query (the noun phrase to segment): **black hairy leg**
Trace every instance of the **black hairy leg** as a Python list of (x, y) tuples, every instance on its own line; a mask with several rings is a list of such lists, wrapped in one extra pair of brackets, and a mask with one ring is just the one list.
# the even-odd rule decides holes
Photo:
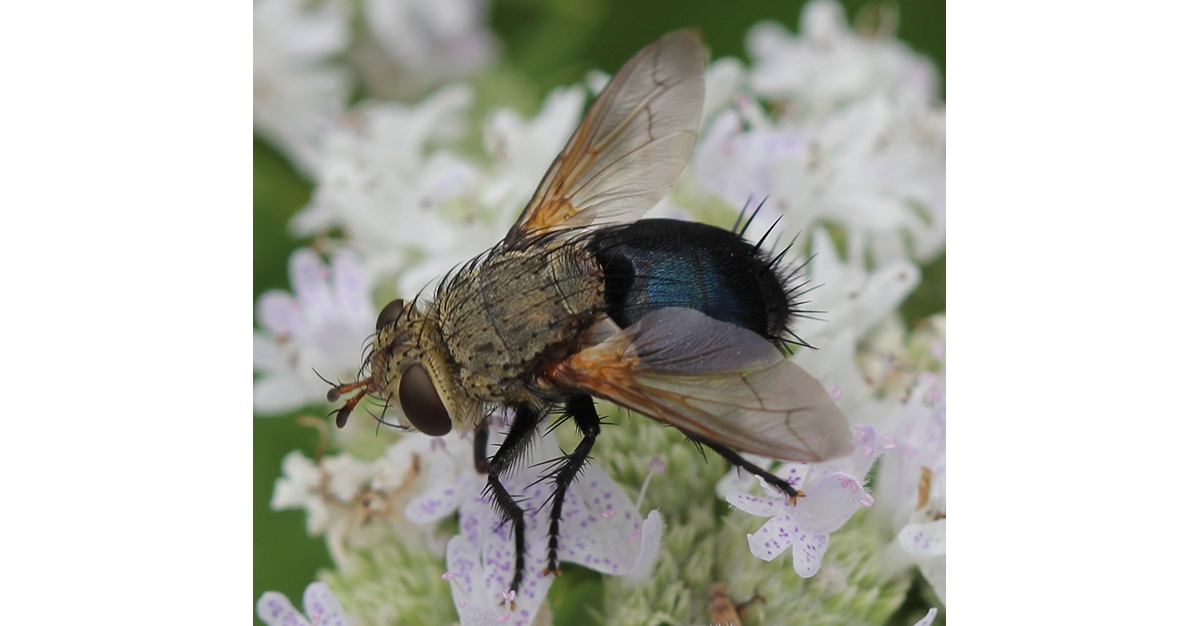
[(763, 469), (752, 463), (733, 450), (703, 437), (685, 432), (689, 439), (710, 448), (726, 459), (735, 466), (763, 479), (769, 484), (787, 495), (792, 504), (805, 493), (796, 490), (785, 480)]
[(574, 451), (560, 460), (555, 467), (544, 479), (554, 483), (551, 506), (548, 540), (548, 561), (545, 574), (559, 575), (557, 551), (559, 527), (566, 492), (586, 463), (590, 452), (599, 433), (601, 421), (596, 411), (593, 399), (589, 395), (572, 395), (565, 406), (563, 419), (572, 418), (584, 436)]
[[(516, 408), (514, 420), (502, 443), (490, 460), (485, 460), (488, 478), (487, 488), (502, 519), (501, 525), (512, 522), (515, 547), (515, 558), (513, 578), (510, 587), (510, 591), (516, 592), (521, 584), (524, 570), (525, 544), (525, 529), (524, 510), (501, 483), (500, 477), (519, 461), (522, 453), (537, 434), (538, 426), (546, 413), (527, 405), (523, 405)], [(486, 453), (487, 432), (485, 425), (483, 435), (483, 452)], [(480, 445), (476, 445), (476, 463), (479, 468)], [(476, 437), (480, 434), (477, 429)]]

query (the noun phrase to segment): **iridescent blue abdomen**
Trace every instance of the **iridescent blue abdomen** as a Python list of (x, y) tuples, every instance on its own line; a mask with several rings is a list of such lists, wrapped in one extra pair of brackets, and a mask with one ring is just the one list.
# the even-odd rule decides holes
[(651, 311), (667, 307), (684, 307), (694, 309), (716, 319), (737, 325), (778, 343), (787, 326), (790, 306), (785, 280), (764, 253), (732, 232), (704, 224), (666, 219), (647, 219), (627, 224), (600, 229), (594, 234), (589, 247), (603, 269), (605, 288), (605, 311), (620, 327), (627, 327)]

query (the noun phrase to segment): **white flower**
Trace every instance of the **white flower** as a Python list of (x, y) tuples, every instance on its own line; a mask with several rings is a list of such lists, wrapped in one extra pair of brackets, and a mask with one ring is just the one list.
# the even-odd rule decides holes
[[(892, 435), (889, 445), (897, 446), (896, 454), (888, 456), (881, 462), (876, 482), (881, 494), (877, 514), (888, 514), (888, 526), (897, 531), (908, 523), (913, 512), (926, 507), (929, 501), (945, 501), (946, 443), (945, 379), (928, 371), (918, 376), (918, 382), (908, 395), (907, 402), (894, 410), (883, 429)], [(929, 472), (923, 488), (922, 467)]]
[(503, 237), (533, 194), (542, 177), (564, 145), (580, 119), (584, 100), (582, 88), (554, 89), (546, 98), (538, 115), (526, 121), (510, 109), (499, 109), (489, 114), (483, 129), (485, 145), (493, 165), (485, 174), (473, 198), (481, 212), (480, 218), (455, 226), (455, 244), (442, 250), (430, 250), (424, 259), (407, 270), (398, 283), (399, 294), (413, 295), (426, 285), (441, 278), (472, 255), (490, 248)]
[(775, 473), (805, 495), (793, 503), (783, 494), (759, 479), (767, 495), (762, 497), (741, 493), (730, 494), (725, 498), (732, 506), (750, 514), (771, 518), (760, 530), (747, 536), (751, 553), (762, 560), (773, 560), (789, 548), (793, 548), (793, 568), (801, 577), (808, 578), (816, 574), (829, 544), (829, 535), (843, 525), (860, 506), (872, 506), (872, 496), (867, 493), (864, 482), (866, 474), (881, 451), (876, 444), (874, 429), (868, 426), (857, 426), (856, 450), (847, 458), (816, 464), (788, 463)]
[(487, 26), (488, 0), (364, 0), (362, 18), (371, 38), (361, 42), (353, 57), (374, 93), (407, 100), (434, 85), (466, 77), (488, 64), (499, 46)]
[(303, 171), (312, 174), (318, 161), (318, 141), (321, 134), (333, 125), (348, 101), (351, 81), (345, 69), (333, 63), (332, 58), (345, 49), (349, 41), (349, 17), (342, 3), (328, 2), (316, 5), (302, 0), (257, 0), (254, 4), (254, 122), (256, 131), (281, 149)]
[(938, 71), (929, 60), (913, 52), (904, 44), (891, 37), (862, 37), (850, 31), (842, 6), (833, 0), (813, 0), (803, 6), (800, 22), (800, 36), (794, 37), (776, 22), (764, 22), (753, 27), (747, 35), (747, 48), (753, 63), (750, 79), (751, 86), (757, 93), (773, 98), (785, 98), (804, 115), (820, 115), (846, 103), (865, 99), (873, 95), (883, 95), (910, 106), (930, 106), (936, 101), (939, 87)]
[(820, 382), (830, 394), (839, 408), (852, 422), (870, 425), (878, 428), (891, 423), (887, 420), (897, 404), (894, 400), (877, 398), (875, 389), (864, 380), (856, 360), (857, 335), (851, 330), (845, 329), (833, 338), (823, 338), (815, 343), (819, 350), (799, 349), (791, 359)]
[(699, 141), (684, 184), (718, 196), (729, 206), (740, 207), (748, 201), (765, 203), (747, 235), (755, 240), (781, 215), (783, 227), (775, 232), (796, 234), (823, 220), (845, 226), (852, 255), (862, 259), (869, 250), (876, 264), (883, 265), (910, 257), (926, 262), (940, 252), (945, 239), (945, 159), (944, 118), (935, 112), (917, 117), (904, 115), (879, 97), (854, 103), (826, 117), (794, 121), (771, 122), (753, 100), (739, 100), (739, 109), (718, 113)]
[(920, 375), (905, 404), (896, 410), (890, 426), (895, 434), (889, 444), (896, 447), (895, 453), (888, 455), (880, 465), (876, 481), (880, 498), (877, 515), (885, 516), (892, 529), (897, 531), (897, 538), (883, 557), (891, 570), (905, 569), (915, 564), (942, 602), (946, 603), (946, 415), (944, 379), (929, 372)]
[(735, 58), (722, 58), (712, 62), (705, 70), (705, 98), (703, 110), (701, 117), (700, 128), (705, 128), (714, 115), (735, 103), (738, 96), (744, 93), (746, 78), (746, 70), (741, 61)]
[(339, 602), (325, 583), (315, 582), (308, 585), (304, 593), (303, 603), (306, 615), (301, 615), (282, 593), (271, 591), (265, 592), (256, 603), (257, 615), (269, 626), (348, 626), (352, 623)]
[(325, 496), (321, 493), (322, 473), (315, 462), (307, 458), (298, 450), (293, 450), (283, 460), (283, 477), (276, 479), (271, 502), (271, 510), (281, 510), (291, 508), (302, 508), (306, 511), (307, 531), (310, 536), (316, 536), (328, 527), (330, 515)]
[(872, 271), (866, 270), (861, 260), (843, 261), (825, 229), (819, 227), (814, 234), (810, 260), (805, 267), (805, 277), (811, 288), (804, 296), (806, 309), (814, 311), (811, 318), (799, 318), (792, 328), (798, 335), (811, 343), (814, 337), (834, 337), (847, 330), (852, 331), (857, 338), (861, 338), (894, 311), (920, 282), (921, 273), (918, 267), (908, 261), (898, 260)]
[(350, 123), (328, 137), (311, 203), (295, 215), (289, 227), (299, 236), (314, 236), (340, 227), (348, 243), (364, 256), (368, 281), (375, 282), (425, 255), (452, 251), (463, 261), (465, 231), (470, 232), (472, 222), (478, 220), (471, 196), (480, 176), (476, 165), (442, 146), (465, 130), (464, 116), (472, 98), (469, 87), (454, 84), (435, 93), (417, 105), (371, 103), (360, 108)]
[(899, 546), (912, 557), (922, 575), (930, 585), (942, 604), (946, 604), (946, 517), (936, 517), (942, 514), (926, 511), (914, 513), (914, 520), (903, 528), (896, 538)]
[[(420, 534), (404, 513), (411, 499), (431, 485), (466, 471), (474, 473), (473, 452), (469, 439), (456, 435), (435, 438), (419, 433), (408, 433), (389, 447), (384, 456), (374, 461), (364, 461), (347, 454), (326, 456), (315, 463), (296, 450), (284, 458), (284, 477), (277, 479), (271, 503), (272, 510), (302, 508), (307, 512), (307, 532), (313, 536), (324, 534), (329, 551), (336, 563), (348, 563), (347, 547), (366, 548), (386, 539), (397, 539), (407, 543), (420, 539)], [(445, 540), (433, 536), (430, 528), (424, 535), (429, 548), (436, 550), (444, 549)]]
[(361, 350), (364, 340), (372, 334), (374, 313), (368, 285), (363, 279), (361, 266), (352, 253), (341, 251), (335, 253), (329, 266), (325, 265), (315, 251), (303, 247), (294, 252), (289, 261), (289, 276), (295, 296), (276, 289), (263, 294), (256, 305), (256, 314), (262, 329), (254, 332), (254, 367), (260, 374), (254, 385), (254, 410), (259, 414), (283, 413), (310, 404), (324, 402), (328, 387), (313, 370), (330, 379), (353, 380), (361, 364)]
[[(447, 545), (447, 574), (463, 625), (512, 621), (516, 625), (529, 625), (536, 616), (555, 577), (542, 572), (547, 566), (549, 506), (540, 506), (552, 496), (553, 483), (542, 480), (546, 461), (552, 461), (558, 448), (552, 434), (542, 433), (531, 443), (523, 465), (501, 480), (511, 495), (525, 506), (525, 563), (523, 579), (516, 597), (507, 595), (515, 563), (515, 546), (510, 525), (503, 524), (490, 495), (485, 494), (486, 476), (470, 471), (447, 477), (410, 502), (406, 513), (413, 522), (431, 524), (457, 511), (460, 531)], [(574, 562), (608, 575), (622, 575), (637, 579), (647, 576), (661, 542), (663, 520), (655, 510), (643, 521), (627, 494), (602, 469), (588, 464), (568, 489), (564, 502), (560, 526), (558, 555), (561, 562)], [(493, 427), (493, 443), (498, 444), (505, 436)], [(516, 608), (510, 613), (501, 603), (515, 602)]]
[(770, 115), (752, 97), (738, 97), (742, 71), (732, 62), (713, 63), (709, 76), (720, 81), (708, 91), (713, 101), (706, 104), (705, 119), (713, 118), (703, 129), (681, 187), (715, 195), (732, 208), (765, 202), (747, 235), (756, 240), (778, 218), (783, 217), (777, 234), (795, 235), (825, 221), (844, 227), (852, 258), (865, 261), (869, 256), (878, 268), (907, 258), (922, 263), (933, 260), (945, 246), (945, 115), (937, 99), (937, 76), (930, 62), (890, 38), (864, 38), (850, 32), (839, 4), (818, 0), (804, 5), (802, 37), (794, 39), (777, 24), (759, 24), (747, 38), (754, 64), (750, 67), (750, 90), (772, 101)]

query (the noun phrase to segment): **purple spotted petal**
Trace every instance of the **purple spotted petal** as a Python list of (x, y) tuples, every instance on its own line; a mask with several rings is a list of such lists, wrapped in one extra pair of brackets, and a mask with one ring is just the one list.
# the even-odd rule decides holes
[(809, 578), (816, 574), (820, 566), (822, 558), (828, 547), (829, 535), (807, 532), (798, 534), (794, 542), (793, 559), (793, 568), (802, 578)]
[(313, 620), (312, 626), (350, 626), (347, 618), (342, 607), (325, 583), (313, 582), (306, 589), (303, 600), (305, 611), (309, 618)]
[[(480, 535), (484, 540), (483, 549), (473, 544), (463, 534), (452, 538), (447, 546), (447, 564), (452, 592), (462, 624), (489, 624), (501, 622), (518, 626), (531, 624), (553, 581), (552, 577), (543, 576), (541, 571), (545, 566), (545, 559), (526, 559), (525, 579), (515, 600), (515, 611), (502, 602), (511, 580), (514, 557), (512, 541), (509, 535), (506, 548), (488, 540), (493, 533), (485, 532)], [(544, 554), (546, 542), (542, 541), (539, 549)]]
[(786, 513), (789, 508), (785, 500), (781, 498), (764, 498), (742, 494), (732, 494), (725, 499), (729, 504), (742, 511), (760, 517), (771, 517)]
[(933, 522), (914, 524), (910, 524), (904, 527), (898, 535), (899, 545), (906, 551), (916, 556), (937, 556), (946, 554), (946, 520), (942, 519)]
[(281, 593), (273, 591), (267, 591), (259, 599), (256, 606), (258, 617), (269, 626), (308, 626), (308, 621), (295, 609), (287, 598)]
[[(811, 464), (797, 463), (787, 463), (775, 474), (799, 490), (811, 468)], [(763, 486), (767, 493), (779, 493), (776, 489), (769, 486), (764, 482)]]
[(632, 567), (638, 558), (642, 543), (640, 539), (642, 521), (634, 509), (633, 504), (622, 488), (603, 471), (593, 466), (588, 466), (577, 481), (570, 487), (564, 500), (563, 514), (560, 529), (559, 555), (561, 560), (577, 563), (606, 574), (617, 574)]
[(481, 583), (482, 576), (479, 548), (461, 534), (452, 538), (447, 545), (447, 576), (462, 625), (494, 623), (502, 617), (498, 598), (489, 599), (486, 590)]
[(792, 520), (786, 516), (778, 516), (771, 519), (759, 529), (756, 533), (747, 535), (748, 542), (751, 553), (756, 557), (765, 561), (772, 560), (785, 551), (801, 533), (798, 525)]
[(465, 476), (457, 480), (439, 483), (409, 502), (405, 509), (405, 516), (411, 521), (419, 524), (432, 523), (449, 516), (465, 502), (481, 492), (486, 479), (471, 472), (469, 476)]

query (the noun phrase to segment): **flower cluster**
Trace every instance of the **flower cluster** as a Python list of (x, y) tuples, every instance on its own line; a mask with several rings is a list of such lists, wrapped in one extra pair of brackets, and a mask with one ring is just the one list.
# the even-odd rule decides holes
[(325, 157), (320, 152), (325, 133), (338, 124), (358, 80), (372, 95), (409, 100), (440, 84), (467, 76), (483, 68), (493, 57), (497, 46), (486, 26), (487, 0), (365, 0), (359, 4), (333, 0), (256, 0), (254, 7), (254, 130), (285, 152), (302, 171), (312, 175)]
[[(845, 230), (850, 260), (861, 264), (870, 256), (878, 267), (907, 258), (925, 263), (942, 252), (945, 235), (945, 119), (937, 100), (937, 74), (931, 64), (891, 38), (864, 38), (850, 31), (840, 4), (824, 1), (804, 5), (800, 35), (794, 38), (779, 24), (763, 23), (751, 30), (747, 45), (754, 62), (747, 72), (732, 64), (720, 78), (735, 87), (719, 86), (723, 93), (743, 94), (733, 99), (734, 106), (715, 114), (697, 147), (686, 183), (736, 206), (752, 198), (765, 202), (759, 225), (769, 225), (780, 217), (787, 232), (796, 233), (822, 223), (835, 223)], [(761, 103), (772, 103), (775, 113), (767, 114)], [(736, 86), (747, 82), (752, 98)]]
[[(803, 7), (798, 35), (777, 24), (759, 24), (746, 37), (751, 64), (718, 58), (706, 70), (706, 98), (696, 150), (680, 181), (653, 213), (730, 225), (746, 203), (759, 209), (745, 236), (774, 243), (803, 286), (806, 311), (791, 330), (820, 350), (799, 349), (790, 358), (819, 380), (856, 428), (855, 451), (847, 458), (812, 465), (752, 459), (804, 494), (793, 502), (762, 481), (700, 454), (677, 432), (601, 403), (607, 423), (588, 464), (567, 491), (560, 534), (560, 559), (601, 574), (603, 619), (611, 623), (705, 623), (729, 614), (748, 623), (883, 623), (899, 609), (918, 575), (945, 605), (945, 316), (905, 321), (898, 309), (922, 282), (922, 266), (945, 253), (945, 123), (934, 66), (891, 36), (886, 24), (869, 32), (851, 30), (841, 6), (830, 0), (811, 0)], [(310, 201), (290, 222), (292, 234), (312, 241), (289, 259), (290, 292), (268, 291), (256, 303), (254, 406), (260, 416), (324, 405), (327, 386), (314, 372), (340, 382), (356, 378), (378, 305), (396, 296), (408, 299), (502, 237), (581, 118), (588, 91), (595, 93), (607, 78), (552, 91), (531, 118), (502, 107), (477, 117), (477, 90), (457, 79), (486, 69), (498, 46), (484, 25), (487, 3), (480, 0), (366, 0), (362, 2), (255, 0), (255, 128), (315, 183)], [(323, 536), (336, 565), (304, 594), (305, 619), (280, 593), (263, 594), (257, 612), (267, 624), (418, 623), (549, 624), (553, 577), (546, 572), (549, 485), (542, 480), (548, 465), (579, 436), (565, 429), (541, 432), (503, 484), (525, 507), (525, 581), (515, 596), (506, 590), (516, 563), (511, 530), (498, 515), (473, 460), (473, 435), (390, 434), (374, 446), (357, 446), (343, 433), (334, 452), (309, 459), (297, 450), (286, 458), (270, 505), (305, 510), (309, 535)], [(501, 413), (490, 418), (494, 447), (508, 428)], [(349, 421), (375, 425), (364, 408)], [(369, 97), (350, 105), (355, 88)]]

